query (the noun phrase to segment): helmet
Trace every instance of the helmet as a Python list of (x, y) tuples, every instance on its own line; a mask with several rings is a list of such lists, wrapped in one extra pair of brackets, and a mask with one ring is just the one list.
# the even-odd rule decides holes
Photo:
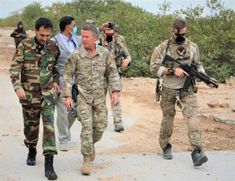
[(118, 26), (114, 21), (112, 22), (108, 22), (108, 28), (113, 29), (111, 30), (117, 31), (118, 30)]

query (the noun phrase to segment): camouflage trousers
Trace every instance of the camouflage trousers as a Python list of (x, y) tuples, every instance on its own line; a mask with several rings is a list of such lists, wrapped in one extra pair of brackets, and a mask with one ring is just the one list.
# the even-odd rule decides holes
[(55, 139), (54, 126), (54, 116), (55, 104), (53, 103), (49, 103), (45, 101), (42, 101), (41, 105), (39, 104), (22, 104), (22, 108), (24, 121), (24, 132), (25, 138), (24, 142), (27, 147), (30, 148), (36, 148), (38, 140), (39, 134), (40, 116), (42, 117), (43, 129), (43, 143), (42, 141), (43, 153), (44, 155), (51, 154), (57, 154)]
[(78, 98), (78, 104), (77, 109), (79, 117), (77, 118), (81, 120), (82, 128), (80, 137), (81, 139), (81, 153), (84, 155), (90, 155), (93, 151), (93, 144), (94, 144), (100, 140), (106, 127), (107, 127), (107, 121), (108, 117), (107, 116), (107, 112), (106, 103), (104, 102), (95, 105), (94, 103), (90, 104), (86, 102), (81, 98)]
[[(115, 125), (122, 124), (122, 110), (120, 101), (117, 103), (119, 104), (114, 105), (116, 106), (111, 105), (111, 107), (113, 118), (113, 124)], [(105, 88), (105, 94), (106, 96), (108, 91), (109, 92), (109, 96), (111, 100), (111, 96), (112, 92), (109, 90), (111, 89)], [(120, 92), (117, 94), (119, 94), (119, 98), (120, 100)]]
[[(201, 134), (199, 128), (199, 122), (197, 118), (197, 100), (195, 95), (191, 89), (189, 92), (180, 92), (179, 98), (183, 107), (182, 109), (182, 113), (185, 121), (186, 121), (188, 129), (188, 135), (191, 145), (194, 150), (195, 147), (200, 148), (201, 148)], [(170, 141), (171, 136), (173, 131), (173, 123), (176, 112), (175, 108), (176, 102), (176, 96), (177, 90), (171, 89), (164, 87), (163, 86), (162, 93), (162, 99), (160, 105), (163, 113), (163, 117), (161, 125), (159, 140), (160, 145), (162, 149), (166, 149), (165, 148)]]

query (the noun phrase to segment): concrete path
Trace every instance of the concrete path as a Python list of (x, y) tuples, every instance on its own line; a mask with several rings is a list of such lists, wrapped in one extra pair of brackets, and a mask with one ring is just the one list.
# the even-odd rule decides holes
[[(161, 155), (147, 155), (135, 154), (109, 155), (105, 156), (99, 153), (109, 149), (120, 146), (120, 143), (115, 142), (113, 138), (120, 133), (113, 132), (113, 125), (109, 124), (102, 141), (98, 143), (96, 147), (97, 153), (97, 158), (93, 164), (93, 173), (89, 176), (82, 176), (79, 169), (82, 163), (82, 157), (80, 153), (80, 140), (79, 136), (81, 128), (80, 123), (76, 122), (72, 129), (72, 141), (69, 147), (71, 151), (65, 152), (60, 152), (55, 158), (55, 169), (58, 175), (58, 180), (65, 181), (94, 181), (96, 180), (103, 181), (173, 181), (177, 180), (184, 181), (235, 181), (235, 152), (224, 151), (216, 152), (207, 152), (209, 161), (201, 167), (195, 168), (192, 164), (190, 153), (174, 153), (174, 160), (164, 160)], [(23, 143), (23, 123), (20, 105), (10, 83), (9, 75), (1, 70), (0, 79), (1, 84), (0, 95), (0, 181), (38, 181), (47, 180), (44, 175), (44, 157), (42, 156), (41, 141), (42, 134), (40, 132), (40, 141), (38, 145), (37, 163), (35, 167), (25, 165), (26, 160), (27, 150)], [(135, 118), (126, 118), (129, 127), (134, 123)]]

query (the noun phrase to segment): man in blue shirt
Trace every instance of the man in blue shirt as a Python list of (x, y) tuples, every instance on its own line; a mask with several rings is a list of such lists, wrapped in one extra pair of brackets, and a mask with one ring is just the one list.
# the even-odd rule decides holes
[[(81, 42), (81, 38), (76, 35), (77, 31), (76, 23), (74, 18), (70, 16), (65, 16), (60, 19), (60, 23), (59, 24), (61, 32), (57, 33), (55, 37), (58, 46), (60, 51), (60, 55), (58, 59), (58, 63), (59, 81), (61, 90), (63, 90), (64, 84), (64, 66), (67, 61), (68, 56), (77, 48), (79, 47)], [(57, 119), (58, 135), (60, 147), (58, 148), (62, 151), (68, 151), (68, 142), (71, 140), (70, 129), (73, 123), (76, 118), (76, 114), (75, 116), (72, 111), (68, 111), (66, 107), (64, 105), (64, 99), (61, 95), (57, 100), (56, 102), (57, 114)]]

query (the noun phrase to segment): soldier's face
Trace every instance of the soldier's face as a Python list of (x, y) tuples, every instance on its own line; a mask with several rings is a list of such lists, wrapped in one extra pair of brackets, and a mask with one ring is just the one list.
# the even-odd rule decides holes
[(114, 32), (115, 31), (109, 28), (105, 28), (104, 31), (105, 35), (108, 36), (113, 36)]
[(19, 28), (23, 28), (23, 25), (21, 24), (20, 23)]
[(35, 30), (36, 38), (40, 44), (44, 45), (49, 38), (50, 34), (51, 34), (52, 30), (53, 29), (49, 28), (40, 27), (39, 30)]
[(88, 30), (82, 30), (81, 33), (82, 38), (82, 42), (84, 46), (86, 49), (90, 49), (94, 47), (95, 43), (96, 39), (97, 41), (97, 36), (95, 35), (93, 35), (92, 31)]
[(187, 32), (186, 26), (185, 28), (180, 29), (179, 31), (176, 29), (173, 30), (173, 34), (175, 41), (177, 44), (181, 44), (185, 42), (185, 36)]
[(177, 29), (173, 29), (173, 34), (176, 39), (177, 36), (181, 36), (184, 37), (185, 36), (187, 32), (187, 28), (185, 28), (187, 27), (183, 28), (178, 31)]

